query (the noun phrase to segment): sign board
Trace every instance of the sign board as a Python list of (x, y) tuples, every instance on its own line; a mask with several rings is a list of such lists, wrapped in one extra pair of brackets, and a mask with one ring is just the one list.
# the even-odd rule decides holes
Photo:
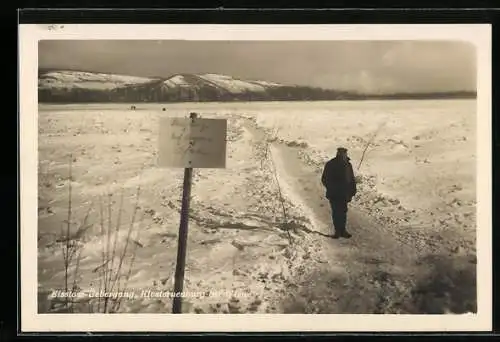
[(226, 162), (226, 146), (227, 120), (223, 119), (181, 118), (160, 118), (159, 143), (159, 154), (158, 163), (160, 167), (187, 168), (225, 168)]

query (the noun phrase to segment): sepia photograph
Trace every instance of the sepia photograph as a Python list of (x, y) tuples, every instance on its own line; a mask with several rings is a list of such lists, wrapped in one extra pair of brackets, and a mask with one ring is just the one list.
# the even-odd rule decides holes
[(478, 48), (473, 42), (457, 39), (338, 39), (334, 40), (280, 39), (146, 39), (60, 38), (38, 40), (36, 70), (36, 157), (36, 189), (32, 189), (37, 206), (36, 221), (29, 230), (36, 234), (36, 314), (103, 314), (159, 314), (234, 315), (285, 314), (300, 315), (334, 314), (429, 315), (435, 316), (478, 315), (478, 181), (478, 143), (491, 143), (482, 139), (477, 117), (492, 114), (478, 111)]

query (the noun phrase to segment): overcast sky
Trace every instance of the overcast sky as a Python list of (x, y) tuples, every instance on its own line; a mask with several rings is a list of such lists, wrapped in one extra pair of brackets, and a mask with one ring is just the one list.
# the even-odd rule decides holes
[(461, 42), (404, 41), (212, 41), (147, 41), (62, 40), (56, 41), (41, 41), (39, 45), (39, 67), (44, 68), (74, 69), (134, 75), (167, 77), (177, 73), (220, 73), (243, 79), (265, 80), (288, 84), (295, 84), (365, 92), (395, 92), (476, 90), (476, 70), (475, 47)]

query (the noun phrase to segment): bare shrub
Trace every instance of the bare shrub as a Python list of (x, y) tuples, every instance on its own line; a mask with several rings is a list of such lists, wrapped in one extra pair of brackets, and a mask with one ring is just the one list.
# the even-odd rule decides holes
[[(128, 226), (123, 248), (119, 248), (118, 241), (121, 237), (123, 205), (123, 190), (120, 197), (118, 212), (115, 221), (112, 217), (113, 209), (112, 193), (107, 195), (108, 199), (105, 211), (102, 199), (99, 204), (100, 220), (100, 232), (103, 239), (101, 254), (101, 264), (91, 271), (99, 274), (99, 287), (98, 292), (113, 293), (124, 291), (127, 287), (134, 263), (136, 254), (136, 250), (140, 243), (138, 243), (138, 235), (140, 230), (134, 234), (137, 216), (140, 187), (137, 187), (136, 201), (131, 220)], [(79, 283), (81, 276), (80, 263), (84, 247), (85, 234), (93, 225), (88, 223), (91, 207), (89, 207), (82, 222), (74, 230), (74, 206), (72, 196), (72, 157), (70, 155), (68, 183), (68, 211), (67, 218), (62, 224), (60, 236), (56, 241), (60, 243), (62, 251), (64, 272), (64, 293), (82, 291)], [(120, 308), (123, 297), (98, 296), (91, 299), (65, 296), (62, 300), (58, 298), (53, 298), (50, 312), (93, 312), (106, 313), (117, 312)]]
[[(123, 248), (119, 250), (117, 242), (121, 236), (123, 204), (123, 191), (120, 197), (119, 207), (116, 222), (113, 222), (112, 215), (113, 212), (112, 201), (113, 194), (109, 194), (105, 211), (102, 198), (100, 202), (100, 227), (101, 236), (106, 242), (102, 244), (101, 255), (101, 264), (92, 272), (99, 272), (99, 292), (110, 293), (124, 292), (127, 288), (135, 260), (137, 247), (142, 246), (138, 241), (140, 229), (133, 235), (139, 207), (138, 205), (140, 190), (138, 186), (132, 217), (127, 229)], [(91, 309), (101, 313), (111, 313), (119, 311), (123, 297), (99, 296)]]

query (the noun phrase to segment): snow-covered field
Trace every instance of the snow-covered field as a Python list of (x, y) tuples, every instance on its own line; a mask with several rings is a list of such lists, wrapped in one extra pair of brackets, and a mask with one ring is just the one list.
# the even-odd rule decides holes
[[(172, 291), (175, 262), (183, 170), (156, 168), (156, 161), (159, 116), (186, 116), (194, 110), (202, 117), (228, 118), (227, 168), (194, 170), (184, 291), (213, 294), (187, 299), (183, 310), (196, 313), (275, 312), (315, 312), (305, 304), (297, 308), (299, 302), (309, 301), (303, 290), (312, 275), (328, 273), (329, 280), (313, 280), (339, 292), (363, 290), (364, 282), (383, 300), (373, 304), (355, 305), (333, 297), (319, 287), (321, 300), (328, 302), (328, 310), (317, 303), (318, 312), (412, 312), (407, 308), (395, 308), (386, 303), (394, 290), (417, 286), (409, 271), (426, 274), (418, 265), (427, 255), (452, 255), (454, 259), (465, 257), (468, 265), (475, 254), (475, 224), (476, 102), (472, 100), (443, 100), (439, 101), (282, 102), (158, 104), (139, 104), (134, 112), (127, 104), (39, 105), (39, 190), (38, 263), (39, 307), (41, 312), (62, 310), (46, 299), (53, 289), (64, 289), (66, 277), (83, 291), (97, 290), (102, 283), (103, 269), (108, 269), (108, 277), (119, 268), (124, 280), (113, 289), (128, 288), (137, 296), (122, 300), (119, 312), (171, 312), (171, 299), (159, 296), (153, 298), (139, 295), (143, 289)], [(350, 205), (349, 227), (354, 236), (351, 240), (334, 241), (325, 236), (331, 233), (328, 208), (319, 180), (323, 164), (341, 144), (348, 148), (355, 171), (360, 179), (358, 196)], [(71, 153), (71, 228), (74, 232), (89, 212), (85, 232), (70, 239), (83, 248), (65, 276), (61, 227), (68, 218), (69, 162)], [(358, 172), (357, 167), (367, 140), (378, 130), (373, 146), (369, 148)], [(75, 310), (96, 311), (96, 306), (90, 302)], [(376, 278), (383, 273), (396, 280), (389, 284)], [(102, 249), (116, 250), (103, 261)], [(453, 312), (453, 304), (442, 304), (441, 310)], [(472, 285), (460, 283), (469, 297)], [(350, 278), (341, 276), (348, 266)], [(106, 230), (109, 226), (111, 238), (107, 241)], [(232, 291), (219, 295), (213, 295), (218, 291)], [(126, 245), (125, 258), (119, 259)], [(290, 295), (295, 302), (290, 310)]]

